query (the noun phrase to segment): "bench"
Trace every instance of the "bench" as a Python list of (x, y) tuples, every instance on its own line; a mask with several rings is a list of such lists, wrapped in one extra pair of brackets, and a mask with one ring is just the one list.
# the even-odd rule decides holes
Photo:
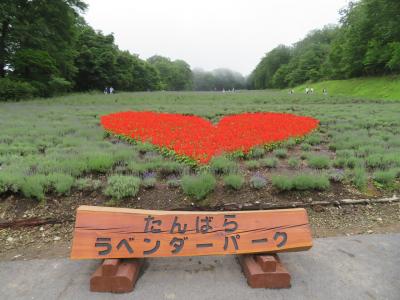
[(239, 254), (239, 260), (250, 287), (266, 287), (277, 288), (290, 287), (290, 275), (282, 265), (276, 253), (290, 251), (303, 251), (312, 248), (311, 231), (306, 211), (302, 208), (277, 210), (200, 212), (178, 211), (162, 211), (88, 206), (80, 206), (77, 211), (73, 243), (71, 253), (71, 259), (104, 259), (103, 263), (93, 275), (91, 279), (91, 290), (106, 292), (127, 292), (132, 290), (138, 277), (140, 268), (144, 258), (161, 257), (215, 255)]

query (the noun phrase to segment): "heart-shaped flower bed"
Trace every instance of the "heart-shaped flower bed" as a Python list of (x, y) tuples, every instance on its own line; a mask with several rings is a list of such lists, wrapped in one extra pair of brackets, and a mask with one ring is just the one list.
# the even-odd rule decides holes
[(101, 117), (101, 124), (107, 131), (117, 135), (121, 135), (138, 141), (151, 143), (157, 147), (174, 151), (176, 155), (189, 157), (200, 163), (207, 163), (214, 156), (226, 152), (242, 151), (246, 153), (256, 146), (280, 142), (292, 137), (302, 137), (318, 127), (319, 121), (314, 118), (283, 113), (245, 113), (223, 117), (218, 124), (214, 125), (210, 122), (200, 117), (177, 114), (149, 112), (137, 112), (129, 111), (110, 114)]

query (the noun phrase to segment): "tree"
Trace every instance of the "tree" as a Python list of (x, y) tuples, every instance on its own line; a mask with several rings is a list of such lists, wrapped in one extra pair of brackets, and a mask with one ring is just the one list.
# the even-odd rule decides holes
[(40, 95), (45, 95), (60, 83), (63, 87), (71, 86), (76, 70), (73, 62), (75, 53), (74, 42), (76, 31), (76, 20), (79, 11), (83, 10), (86, 6), (83, 2), (76, 0), (38, 0), (34, 1), (24, 0), (4, 0), (0, 5), (0, 77), (10, 76), (33, 84)]
[(279, 45), (279, 46), (275, 48), (266, 54), (254, 71), (253, 77), (254, 83), (254, 88), (261, 88), (261, 89), (274, 87), (272, 83), (272, 80), (275, 73), (281, 66), (286, 64), (290, 61), (291, 55), (291, 49), (283, 45)]
[(210, 72), (205, 71), (200, 69), (194, 69), (193, 72), (193, 89), (199, 91), (207, 91), (229, 89), (242, 89), (246, 87), (246, 81), (244, 77), (240, 73), (227, 69), (217, 69)]
[(350, 2), (346, 9), (341, 10), (341, 20), (339, 26), (326, 26), (321, 30), (315, 30), (311, 32), (302, 40), (294, 44), (290, 51), (290, 57), (282, 56), (285, 46), (279, 46), (268, 53), (260, 62), (250, 76), (252, 88), (268, 88), (294, 86), (309, 81), (313, 82), (324, 79), (340, 79), (363, 76), (390, 74), (398, 74), (400, 70), (400, 0), (361, 0), (356, 2)]
[(221, 69), (216, 69), (212, 71), (213, 76), (215, 81), (215, 87), (217, 90), (230, 89), (241, 89), (245, 87), (246, 80), (245, 79), (240, 73), (224, 68), (219, 68)]
[(89, 26), (81, 19), (80, 29), (77, 40), (77, 55), (75, 59), (75, 64), (78, 69), (76, 83), (76, 89), (82, 91), (99, 89), (103, 90), (107, 86), (112, 86), (117, 90), (134, 91), (157, 90), (161, 88), (161, 79), (156, 69), (147, 62), (141, 59), (137, 56), (127, 51), (121, 51), (115, 44), (113, 34), (105, 35), (100, 31), (96, 31)]
[(307, 81), (316, 81), (324, 78), (328, 78), (329, 69), (327, 63), (331, 44), (337, 34), (338, 28), (335, 26), (325, 26), (324, 29), (311, 31), (304, 39), (296, 43), (291, 47), (281, 45), (275, 48), (271, 51), (262, 59), (253, 72), (251, 77), (252, 85), (255, 89), (274, 88), (282, 88), (297, 85)]
[(132, 91), (137, 91), (156, 90), (160, 89), (160, 82), (161, 80), (157, 70), (148, 63), (140, 59), (137, 55), (133, 55), (126, 51), (120, 51), (117, 57), (116, 66), (115, 82), (114, 86), (119, 90)]
[(387, 73), (392, 73), (399, 72), (398, 55), (400, 39), (400, 2), (396, 0), (364, 0), (359, 2), (351, 2), (346, 10), (342, 10), (341, 26), (338, 38), (333, 42), (329, 57), (334, 68), (334, 74), (335, 78), (344, 78), (371, 75), (381, 75)]
[(178, 60), (172, 61), (168, 58), (157, 55), (148, 58), (147, 62), (149, 63), (159, 72), (161, 80), (161, 85), (162, 89), (179, 91), (180, 90), (188, 90), (192, 89), (193, 82), (192, 73), (189, 64), (182, 60)]
[(115, 85), (114, 79), (113, 77), (117, 70), (116, 66), (118, 54), (118, 49), (114, 43), (114, 39), (113, 35), (105, 35), (99, 31), (97, 32), (83, 22), (80, 27), (76, 44), (77, 48), (77, 55), (75, 59), (75, 65), (77, 66), (78, 70), (76, 77), (76, 90), (81, 91), (99, 89), (103, 90), (105, 86)]
[(214, 75), (210, 72), (207, 72), (201, 69), (195, 69), (191, 72), (193, 72), (193, 89), (197, 91), (211, 91), (216, 89), (215, 83), (215, 79)]

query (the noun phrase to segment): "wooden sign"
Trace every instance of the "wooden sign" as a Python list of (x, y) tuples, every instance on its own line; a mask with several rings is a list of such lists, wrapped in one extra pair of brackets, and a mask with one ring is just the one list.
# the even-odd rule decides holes
[(146, 257), (191, 256), (237, 254), (266, 252), (299, 251), (306, 250), (312, 247), (312, 240), (310, 227), (306, 211), (302, 208), (262, 211), (207, 212), (161, 211), (85, 206), (78, 207), (71, 255), (71, 259), (139, 258)]

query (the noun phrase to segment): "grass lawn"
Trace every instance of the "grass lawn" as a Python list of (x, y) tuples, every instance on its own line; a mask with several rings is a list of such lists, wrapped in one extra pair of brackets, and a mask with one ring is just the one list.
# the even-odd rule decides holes
[[(123, 93), (106, 96), (102, 94), (75, 94), (62, 97), (18, 102), (0, 103), (0, 199), (13, 195), (24, 198), (43, 200), (47, 197), (62, 197), (81, 191), (95, 191), (109, 200), (117, 201), (135, 196), (140, 192), (144, 194), (159, 191), (158, 197), (162, 197), (164, 189), (174, 190), (172, 198), (187, 194), (190, 201), (197, 201), (213, 194), (228, 198), (233, 194), (250, 193), (257, 197), (264, 191), (271, 195), (280, 195), (294, 191), (325, 191), (343, 194), (352, 189), (358, 189), (364, 193), (379, 194), (399, 190), (400, 158), (400, 101), (366, 100), (340, 96), (304, 95), (299, 93), (292, 95), (278, 91), (245, 91), (233, 93), (201, 92), (169, 92)], [(107, 135), (99, 125), (99, 115), (128, 110), (168, 112), (199, 115), (216, 123), (224, 115), (246, 112), (264, 111), (285, 112), (316, 117), (322, 122), (319, 129), (299, 143), (291, 139), (272, 151), (265, 149), (256, 149), (247, 157), (219, 158), (212, 161), (210, 167), (194, 169), (184, 164), (162, 156), (148, 144), (132, 145)], [(208, 172), (213, 178), (202, 175), (195, 175), (202, 172)]]
[(381, 77), (367, 77), (344, 80), (332, 80), (315, 83), (307, 83), (295, 88), (296, 92), (300, 92), (304, 93), (305, 87), (313, 87), (317, 93), (322, 93), (323, 88), (326, 88), (329, 94), (336, 96), (340, 96), (342, 95), (368, 99), (382, 99), (398, 101), (400, 100), (400, 76), (386, 76)]

